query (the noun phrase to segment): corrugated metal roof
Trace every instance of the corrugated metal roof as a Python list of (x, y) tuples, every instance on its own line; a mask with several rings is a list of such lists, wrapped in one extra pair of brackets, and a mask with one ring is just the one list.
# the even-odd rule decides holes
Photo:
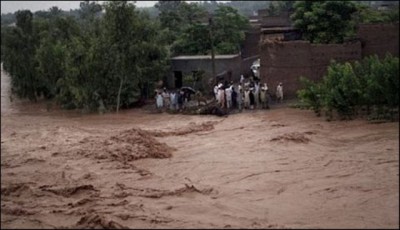
[[(207, 59), (211, 59), (211, 55), (189, 55), (185, 56), (180, 56), (172, 57), (171, 60), (192, 60)], [(233, 54), (231, 55), (215, 55), (215, 59), (230, 59), (235, 58), (239, 56), (239, 54)]]
[(293, 31), (298, 31), (298, 29), (296, 29), (293, 27), (272, 27), (268, 28), (261, 28), (261, 32), (264, 33), (277, 33)]

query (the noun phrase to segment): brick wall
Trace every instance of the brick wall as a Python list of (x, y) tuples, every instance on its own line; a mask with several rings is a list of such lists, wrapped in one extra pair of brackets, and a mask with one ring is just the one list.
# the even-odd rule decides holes
[(384, 57), (387, 51), (395, 56), (399, 56), (399, 23), (393, 24), (363, 24), (359, 25), (357, 33), (359, 41), (343, 44), (311, 44), (306, 41), (272, 41), (264, 40), (260, 46), (260, 68), (261, 80), (267, 82), (271, 90), (271, 93), (275, 93), (276, 86), (281, 81), (284, 85), (284, 94), (286, 98), (292, 98), (296, 97), (296, 92), (301, 86), (299, 82), (299, 76), (305, 76), (316, 81), (320, 80), (326, 72), (332, 58), (340, 62), (358, 60), (369, 55), (376, 54), (380, 57)]
[(260, 28), (255, 28), (255, 29), (245, 32), (245, 39), (242, 46), (242, 58), (245, 58), (257, 55), (259, 55), (260, 51), (260, 48), (259, 43), (261, 34), (260, 33)]
[(285, 16), (262, 16), (260, 22), (261, 22), (261, 26), (265, 28), (268, 27), (282, 27), (291, 26), (291, 22), (288, 16), (284, 15)]
[(360, 40), (362, 44), (362, 56), (364, 57), (370, 55), (376, 54), (380, 57), (385, 57), (386, 52), (390, 52), (395, 56), (399, 56), (399, 23), (394, 23), (392, 24), (361, 24), (358, 28), (357, 35)]
[(261, 81), (268, 84), (271, 93), (275, 94), (276, 87), (279, 82), (283, 82), (284, 94), (285, 98), (292, 98), (296, 97), (296, 91), (300, 89), (301, 86), (299, 80), (300, 76), (306, 76), (310, 79), (315, 80), (320, 80), (326, 71), (331, 59), (343, 62), (344, 61), (357, 60), (361, 60), (361, 44), (359, 41), (345, 44), (311, 44), (306, 41), (291, 41), (287, 42), (277, 41), (266, 41), (261, 45), (260, 64), (260, 73)]
[(291, 26), (290, 13), (288, 12), (282, 12), (280, 15), (276, 16), (271, 16), (261, 15), (260, 18), (261, 26), (265, 28), (270, 27), (284, 27)]

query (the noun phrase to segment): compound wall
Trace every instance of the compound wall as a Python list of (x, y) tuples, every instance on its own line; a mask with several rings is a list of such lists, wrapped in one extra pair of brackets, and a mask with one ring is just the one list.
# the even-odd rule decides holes
[(260, 32), (260, 28), (255, 28), (251, 30), (245, 32), (245, 39), (241, 50), (242, 54), (241, 53), (242, 58), (246, 58), (260, 54), (260, 45), (259, 47), (261, 34)]
[(388, 52), (395, 56), (399, 56), (399, 23), (395, 23), (391, 24), (362, 24), (358, 26), (357, 36), (360, 40), (362, 44), (362, 55), (363, 57), (375, 54), (382, 58)]
[(267, 83), (272, 94), (275, 94), (276, 87), (280, 81), (283, 83), (284, 93), (285, 98), (292, 98), (296, 97), (296, 92), (301, 86), (299, 80), (300, 76), (304, 76), (316, 81), (320, 80), (327, 70), (327, 68), (332, 58), (340, 62), (356, 60), (361, 60), (361, 44), (359, 41), (343, 44), (311, 44), (306, 41), (292, 41), (288, 42), (276, 41), (266, 41), (261, 45), (260, 66), (260, 73), (261, 81)]
[(277, 41), (263, 40), (260, 49), (260, 72), (262, 81), (267, 82), (272, 93), (275, 93), (275, 89), (278, 83), (282, 82), (284, 86), (284, 94), (286, 98), (291, 98), (296, 97), (296, 92), (301, 86), (299, 80), (299, 76), (306, 76), (310, 79), (317, 81), (320, 80), (327, 71), (327, 65), (328, 67), (332, 58), (340, 62), (360, 60), (363, 57), (375, 54), (382, 58), (388, 52), (395, 56), (399, 56), (399, 23), (391, 24), (360, 24), (357, 31), (358, 40), (343, 44), (311, 44), (306, 41)]

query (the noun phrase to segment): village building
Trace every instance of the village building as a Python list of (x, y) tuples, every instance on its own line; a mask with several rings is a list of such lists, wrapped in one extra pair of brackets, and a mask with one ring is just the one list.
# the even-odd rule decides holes
[(286, 99), (296, 97), (296, 93), (301, 87), (299, 80), (301, 76), (317, 81), (323, 78), (332, 59), (340, 62), (360, 60), (364, 57), (375, 54), (382, 58), (388, 53), (399, 56), (399, 23), (373, 24), (364, 24), (358, 25), (356, 38), (343, 44), (311, 44), (307, 41), (303, 41), (301, 32), (293, 27), (290, 17), (290, 12), (285, 12), (275, 16), (268, 16), (266, 9), (261, 9), (255, 15), (248, 17), (251, 27), (245, 33), (245, 38), (239, 54), (223, 55), (215, 55), (216, 78), (212, 78), (212, 63), (211, 56), (180, 56), (171, 58), (171, 69), (170, 74), (167, 78), (168, 88), (178, 88), (183, 86), (183, 76), (190, 74), (194, 75), (200, 71), (204, 71), (208, 78), (213, 80), (232, 81), (237, 82), (242, 74), (246, 77), (253, 75), (250, 68), (255, 61), (260, 60), (260, 80), (267, 83), (270, 87), (272, 96), (278, 83), (283, 81)]
[[(211, 55), (192, 55), (190, 56), (179, 56), (171, 58), (171, 69), (170, 74), (167, 78), (167, 84), (168, 88), (179, 88), (183, 86), (184, 76), (190, 75), (195, 76), (197, 72), (203, 71), (208, 78), (212, 78), (212, 59)], [(215, 67), (216, 73), (218, 80), (237, 81), (240, 77), (242, 60), (240, 54), (233, 54), (231, 55), (215, 55)]]

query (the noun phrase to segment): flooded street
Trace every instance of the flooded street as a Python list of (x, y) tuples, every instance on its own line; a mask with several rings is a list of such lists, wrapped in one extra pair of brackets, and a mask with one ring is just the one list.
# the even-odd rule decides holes
[(134, 109), (115, 114), (99, 115), (95, 114), (83, 115), (73, 111), (47, 110), (45, 102), (34, 104), (14, 98), (10, 100), (10, 79), (2, 70), (1, 75), (1, 227), (6, 228), (246, 228), (399, 228), (399, 122), (372, 124), (364, 120), (326, 122), (309, 111), (284, 107), (261, 111), (247, 111), (227, 117), (157, 114), (145, 109)]

